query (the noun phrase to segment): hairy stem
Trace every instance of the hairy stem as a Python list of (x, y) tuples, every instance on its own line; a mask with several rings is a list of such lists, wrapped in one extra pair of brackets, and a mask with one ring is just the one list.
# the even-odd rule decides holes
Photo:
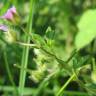
[(18, 95), (18, 91), (12, 77), (11, 71), (9, 65), (7, 58), (7, 56), (6, 52), (3, 52), (4, 57), (5, 65), (9, 79), (11, 83), (14, 88), (14, 94), (17, 95)]
[(73, 74), (67, 81), (61, 88), (58, 92), (56, 96), (61, 96), (61, 94), (62, 94), (64, 90), (67, 86), (73, 79), (75, 76), (75, 74)]
[[(25, 84), (26, 74), (26, 70), (23, 70), (27, 68), (28, 62), (29, 48), (29, 46), (24, 46), (22, 57), (21, 67), (22, 69), (20, 71), (20, 75), (19, 86), (19, 90), (20, 96), (23, 96), (23, 91)], [(27, 27), (28, 33), (29, 35), (32, 31), (32, 27), (33, 17), (33, 10), (34, 4), (34, 0), (30, 0), (30, 8), (29, 19)], [(25, 42), (29, 44), (30, 42), (30, 36), (27, 36), (26, 34), (25, 38)]]

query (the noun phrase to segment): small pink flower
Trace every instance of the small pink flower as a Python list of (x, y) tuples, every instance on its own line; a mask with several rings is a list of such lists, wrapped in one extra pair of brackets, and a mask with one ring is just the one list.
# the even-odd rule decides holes
[(0, 30), (7, 32), (8, 31), (8, 27), (5, 25), (0, 25)]
[(0, 17), (1, 19), (5, 19), (9, 21), (10, 21), (15, 24), (19, 24), (20, 22), (20, 18), (17, 12), (15, 7), (14, 6), (10, 8), (9, 8), (6, 13), (2, 16)]
[(1, 18), (5, 19), (13, 21), (12, 20), (14, 19), (14, 15), (17, 14), (16, 9), (14, 6), (9, 9), (8, 10), (4, 15), (0, 17)]

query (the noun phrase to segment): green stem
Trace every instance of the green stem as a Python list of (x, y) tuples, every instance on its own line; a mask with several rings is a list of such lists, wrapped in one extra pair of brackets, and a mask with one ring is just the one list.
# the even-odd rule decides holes
[(94, 72), (96, 72), (96, 67), (95, 62), (95, 58), (92, 58), (92, 67)]
[(67, 86), (73, 79), (75, 76), (75, 74), (73, 74), (68, 80), (61, 88), (58, 92), (56, 96), (61, 96), (61, 94)]
[[(78, 95), (83, 96), (89, 96), (88, 93), (84, 92), (78, 92), (80, 91), (76, 92), (78, 91), (64, 91), (64, 95), (68, 95), (72, 96), (70, 95), (75, 96), (80, 96)], [(35, 94), (36, 90), (37, 89), (27, 88), (29, 87), (25, 88), (24, 89), (23, 91), (25, 92), (23, 92), (25, 96), (30, 96), (28, 95), (32, 96), (30, 95)], [(0, 86), (0, 91), (10, 92), (14, 91), (14, 88), (11, 86)], [(49, 93), (53, 94), (55, 92), (52, 90), (46, 90), (47, 93)], [(17, 88), (18, 88), (18, 87), (17, 86)]]
[[(26, 70), (23, 70), (27, 68), (28, 60), (29, 50), (29, 46), (24, 46), (22, 57), (21, 68), (23, 69), (20, 70), (20, 74), (19, 87), (20, 96), (24, 95), (23, 94), (23, 90), (25, 85), (26, 74)], [(29, 19), (27, 29), (28, 27), (27, 31), (28, 29), (28, 33), (29, 35), (32, 31), (32, 27), (33, 17), (33, 12), (34, 0), (30, 0), (30, 8), (31, 6), (30, 10)], [(25, 41), (28, 45), (30, 42), (30, 36), (27, 36), (27, 34), (25, 37)]]
[(64, 95), (71, 96), (89, 96), (87, 93), (83, 92), (71, 91), (64, 91)]
[[(67, 65), (66, 68), (64, 65), (70, 61), (76, 53), (76, 51), (73, 51), (71, 55), (68, 59), (67, 61), (64, 61), (58, 58), (55, 54), (51, 53), (41, 46), (39, 46), (35, 44), (30, 44), (26, 43), (28, 44), (20, 42), (16, 42), (17, 44), (25, 46), (30, 46), (31, 47), (40, 49), (52, 57), (54, 57), (60, 65), (65, 67), (65, 69), (69, 69)], [(26, 34), (29, 36), (31, 35)]]
[(14, 94), (18, 95), (18, 91), (12, 77), (11, 71), (8, 63), (7, 56), (6, 52), (3, 53), (4, 57), (5, 65), (9, 79), (14, 88), (14, 92), (16, 92)]
[[(31, 88), (27, 87), (25, 87), (23, 91), (24, 96), (29, 96), (35, 93), (36, 89)], [(0, 91), (6, 92), (10, 92), (9, 93), (14, 91), (14, 87), (12, 86), (0, 86)], [(18, 91), (20, 90), (18, 89), (20, 88), (16, 87)], [(19, 95), (15, 95), (16, 96), (21, 96)], [(14, 96), (14, 95), (13, 95), (13, 96)]]

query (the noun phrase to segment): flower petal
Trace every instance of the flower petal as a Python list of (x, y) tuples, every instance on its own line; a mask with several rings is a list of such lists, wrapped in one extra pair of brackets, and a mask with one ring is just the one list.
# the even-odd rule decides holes
[(14, 17), (14, 14), (17, 14), (16, 9), (14, 6), (10, 8), (9, 8), (6, 13), (2, 16), (0, 18), (7, 19), (7, 20), (11, 20), (11, 22)]
[(5, 25), (0, 25), (0, 30), (5, 31), (5, 32), (8, 31), (8, 27)]
[(9, 9), (12, 13), (16, 14), (17, 13), (16, 10), (15, 6), (14, 6)]
[(0, 18), (9, 19), (7, 20), (12, 20), (13, 16), (13, 15), (10, 11), (9, 9), (6, 14), (5, 14)]

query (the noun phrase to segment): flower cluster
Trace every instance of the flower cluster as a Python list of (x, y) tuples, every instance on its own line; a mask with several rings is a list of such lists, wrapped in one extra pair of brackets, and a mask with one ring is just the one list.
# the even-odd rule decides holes
[[(14, 24), (18, 24), (19, 22), (19, 16), (17, 12), (15, 7), (14, 6), (10, 8), (9, 8), (6, 13), (2, 16), (0, 16), (0, 19), (3, 19), (8, 21)], [(6, 41), (13, 42), (12, 40), (16, 40), (15, 39), (13, 34), (17, 35), (14, 33), (16, 32), (12, 32), (15, 30), (13, 30), (6, 25), (4, 24), (0, 24), (0, 30), (2, 30), (5, 34), (6, 36), (4, 37), (8, 37), (6, 39), (8, 40)], [(11, 39), (10, 40), (10, 38), (11, 38)]]

